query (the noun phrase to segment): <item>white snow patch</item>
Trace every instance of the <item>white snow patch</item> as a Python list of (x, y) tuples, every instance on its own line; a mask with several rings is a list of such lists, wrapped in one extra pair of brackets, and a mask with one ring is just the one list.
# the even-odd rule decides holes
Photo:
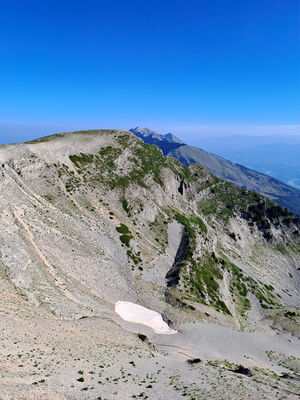
[(115, 303), (115, 312), (124, 320), (130, 322), (142, 324), (151, 327), (155, 333), (160, 334), (175, 334), (178, 332), (170, 328), (167, 323), (163, 321), (161, 314), (157, 312), (136, 304), (129, 302), (123, 301), (119, 301)]

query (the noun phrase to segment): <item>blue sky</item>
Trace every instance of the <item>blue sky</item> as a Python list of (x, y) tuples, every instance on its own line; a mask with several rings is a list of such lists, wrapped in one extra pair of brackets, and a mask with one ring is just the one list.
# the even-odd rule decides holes
[(300, 134), (299, 93), (300, 56), (299, 51), (300, 25), (300, 4), (298, 0), (254, 0), (250, 1), (232, 0), (146, 0), (0, 0), (0, 142), (21, 140), (62, 130), (101, 128), (129, 128), (137, 125), (150, 127), (162, 132), (173, 131), (186, 140), (198, 135), (243, 134), (262, 134), (266, 133)]

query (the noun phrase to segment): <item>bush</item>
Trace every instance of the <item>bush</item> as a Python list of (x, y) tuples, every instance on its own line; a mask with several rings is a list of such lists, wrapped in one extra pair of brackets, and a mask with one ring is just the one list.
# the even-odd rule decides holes
[(190, 364), (194, 364), (202, 362), (201, 361), (201, 359), (199, 358), (195, 358), (193, 359), (189, 359), (186, 361)]
[(122, 243), (129, 247), (130, 245), (130, 241), (133, 237), (129, 229), (126, 225), (121, 223), (120, 226), (116, 227), (117, 232), (121, 234), (120, 239)]
[(123, 208), (128, 215), (129, 213), (129, 206), (127, 201), (124, 197), (122, 200), (122, 204)]
[(128, 248), (130, 245), (130, 241), (133, 237), (130, 235), (121, 235), (120, 238), (121, 242), (127, 246)]
[(122, 234), (125, 235), (130, 234), (130, 230), (129, 229), (125, 224), (121, 223), (119, 227), (116, 227), (117, 232)]
[(146, 342), (144, 341), (148, 340), (147, 336), (143, 334), (140, 334), (139, 332), (138, 337), (142, 342)]

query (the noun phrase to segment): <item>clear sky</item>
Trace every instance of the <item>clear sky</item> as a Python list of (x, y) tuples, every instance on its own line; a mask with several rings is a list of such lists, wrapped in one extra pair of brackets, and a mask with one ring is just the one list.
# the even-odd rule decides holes
[(227, 133), (241, 134), (273, 132), (284, 134), (300, 134), (299, 91), (300, 52), (300, 0), (58, 0), (0, 0), (0, 142), (23, 140), (57, 131), (90, 128), (129, 128), (137, 125), (146, 126), (164, 133), (171, 130), (185, 139), (194, 135)]

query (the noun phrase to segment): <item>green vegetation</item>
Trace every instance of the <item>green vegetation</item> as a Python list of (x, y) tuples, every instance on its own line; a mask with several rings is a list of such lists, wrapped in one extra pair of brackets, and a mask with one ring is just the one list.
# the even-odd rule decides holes
[(198, 187), (198, 191), (210, 189), (205, 198), (198, 203), (200, 213), (209, 216), (213, 216), (222, 219), (226, 224), (235, 213), (240, 214), (243, 218), (247, 220), (250, 226), (256, 225), (259, 230), (263, 233), (264, 237), (268, 240), (272, 239), (271, 228), (271, 224), (278, 226), (281, 224), (288, 226), (292, 223), (298, 221), (288, 210), (280, 206), (274, 204), (268, 199), (258, 194), (230, 184), (219, 179), (211, 176), (204, 182), (199, 183)]
[(292, 318), (300, 316), (300, 314), (298, 314), (294, 311), (291, 311), (289, 310), (285, 312), (284, 315), (284, 316), (288, 318)]
[(252, 293), (258, 300), (262, 308), (267, 309), (272, 309), (281, 305), (273, 293), (274, 289), (271, 285), (267, 285), (250, 277), (245, 275), (242, 270), (225, 258), (217, 258), (213, 252), (211, 255), (207, 254), (201, 258), (194, 259), (192, 252), (189, 252), (185, 260), (183, 269), (181, 274), (186, 295), (185, 299), (205, 303), (226, 314), (231, 316), (231, 313), (227, 306), (220, 297), (220, 283), (223, 279), (223, 275), (225, 271), (229, 274), (230, 284), (230, 292), (237, 311), (244, 318), (251, 305), (248, 297), (248, 293)]
[[(79, 174), (83, 174), (90, 182), (95, 184), (100, 181), (108, 186), (112, 189), (118, 188), (124, 191), (129, 184), (134, 183), (138, 184), (142, 186), (146, 186), (146, 176), (151, 175), (158, 184), (163, 185), (161, 174), (162, 169), (167, 166), (167, 162), (159, 149), (155, 146), (150, 145), (143, 143), (137, 142), (129, 135), (126, 134), (117, 136), (116, 140), (118, 145), (114, 147), (110, 145), (100, 149), (98, 154), (86, 154), (82, 153), (68, 156)], [(116, 161), (128, 145), (131, 145), (131, 154), (128, 160), (132, 167), (125, 173), (121, 170), (117, 170)], [(126, 203), (123, 204), (127, 210)]]
[(300, 358), (293, 356), (288, 356), (284, 354), (277, 352), (270, 350), (272, 351), (266, 351), (266, 353), (268, 357), (271, 361), (275, 361), (278, 365), (288, 369), (298, 376), (300, 373)]
[(196, 263), (193, 257), (194, 252), (196, 247), (196, 233), (200, 231), (200, 233), (204, 231), (207, 232), (206, 226), (200, 218), (195, 216), (186, 216), (175, 211), (169, 211), (170, 218), (174, 217), (173, 218), (183, 225), (185, 229), (183, 235), (181, 239), (180, 247), (176, 256), (175, 262), (173, 263), (172, 267), (168, 272), (166, 276), (168, 282), (167, 283), (168, 287), (174, 287), (179, 283), (180, 279), (181, 270), (187, 265), (195, 267)]
[(222, 259), (221, 261), (223, 266), (226, 266), (229, 271), (230, 271), (231, 275), (230, 287), (230, 291), (238, 306), (241, 316), (245, 316), (247, 312), (251, 307), (250, 301), (247, 299), (248, 289), (244, 282), (247, 281), (243, 274), (241, 269), (234, 265), (234, 264), (227, 261), (226, 262)]
[(81, 153), (68, 156), (70, 160), (74, 165), (76, 169), (77, 173), (83, 175), (84, 180), (90, 182), (90, 184), (95, 184), (99, 182), (106, 183), (107, 185), (108, 179), (116, 168), (115, 160), (122, 154), (122, 149), (117, 147), (113, 147), (109, 145), (100, 149), (98, 154), (87, 154)]
[(67, 192), (70, 193), (74, 192), (77, 188), (79, 188), (81, 184), (81, 180), (77, 177), (75, 175), (74, 171), (70, 169), (67, 165), (57, 162), (54, 166), (57, 170), (58, 176), (64, 183)]
[(189, 278), (190, 288), (193, 294), (198, 296), (201, 300), (208, 298), (210, 303), (209, 304), (219, 311), (221, 311), (226, 314), (231, 315), (230, 311), (224, 302), (220, 299), (219, 288), (219, 281), (223, 279), (223, 274), (220, 267), (214, 258), (207, 255), (207, 256), (202, 259), (198, 258), (197, 263), (193, 260), (191, 261), (192, 267)]
[(154, 180), (161, 185), (163, 185), (160, 175), (162, 166), (163, 168), (166, 163), (164, 158), (160, 150), (155, 146), (149, 145), (144, 143), (142, 146), (137, 146), (134, 150), (134, 154), (139, 160), (140, 165), (141, 169), (139, 178), (137, 175), (138, 180), (142, 179), (150, 173), (154, 175)]
[(176, 212), (174, 216), (176, 220), (184, 226), (190, 238), (190, 239), (194, 239), (196, 235), (195, 232), (197, 230), (203, 233), (207, 233), (207, 227), (203, 221), (200, 217), (194, 215), (186, 216)]
[(235, 211), (246, 211), (249, 205), (260, 200), (262, 197), (256, 194), (234, 186), (217, 178), (212, 178), (207, 186), (210, 188), (210, 192), (207, 197), (199, 202), (199, 208), (202, 213), (206, 215), (212, 214), (220, 218), (226, 222), (232, 217)]
[(125, 212), (127, 213), (128, 217), (130, 217), (130, 210), (128, 202), (125, 198), (122, 198), (122, 206)]
[(273, 308), (279, 305), (278, 301), (273, 293), (274, 289), (271, 285), (266, 285), (261, 282), (255, 280), (249, 276), (245, 276), (242, 270), (232, 263), (224, 259), (220, 259), (224, 267), (228, 269), (231, 275), (230, 289), (232, 294), (235, 296), (236, 300), (240, 306), (240, 312), (243, 317), (250, 308), (250, 303), (246, 296), (247, 296), (248, 292), (252, 293), (257, 298), (260, 303), (261, 307), (265, 309)]
[(199, 226), (200, 231), (205, 234), (207, 233), (207, 227), (206, 225), (200, 217), (195, 216), (191, 216), (190, 219), (190, 221), (196, 225), (198, 228)]
[(121, 223), (119, 227), (116, 227), (117, 232), (121, 234), (120, 237), (120, 241), (128, 247), (130, 246), (130, 240), (134, 238), (133, 237), (130, 231), (126, 225), (122, 223)]
[(188, 183), (196, 181), (197, 177), (191, 173), (191, 172), (190, 168), (184, 165), (177, 160), (175, 159), (169, 159), (168, 167), (177, 175), (186, 182)]
[[(172, 286), (174, 286), (173, 282), (178, 282), (176, 275), (180, 274), (183, 280), (183, 284), (188, 294), (187, 298), (193, 301), (207, 303), (212, 306), (217, 310), (229, 315), (232, 314), (220, 297), (220, 286), (219, 282), (223, 279), (222, 267), (217, 258), (208, 254), (195, 260), (194, 253), (196, 246), (196, 233), (203, 234), (207, 234), (207, 227), (199, 216), (192, 215), (188, 216), (175, 212), (174, 217), (177, 221), (183, 225), (188, 239), (186, 240), (185, 249), (182, 249), (181, 256), (182, 260), (178, 260), (178, 265), (174, 265), (167, 275), (167, 279), (171, 279)], [(184, 304), (186, 303), (179, 300), (179, 303)], [(169, 293), (170, 298), (173, 297)]]
[(214, 298), (216, 293), (219, 288), (219, 284), (216, 280), (222, 280), (223, 276), (222, 272), (220, 270), (215, 262), (212, 258), (207, 258), (206, 262), (196, 268), (194, 277), (193, 278), (193, 282), (195, 286), (199, 292), (204, 298), (205, 294), (205, 290), (206, 290), (210, 298)]
[(51, 194), (47, 194), (43, 196), (45, 199), (51, 203), (53, 203), (55, 199), (55, 198), (56, 197)]
[(139, 339), (144, 342), (148, 339), (146, 335), (142, 334), (139, 333), (138, 336)]
[(130, 230), (129, 229), (125, 224), (121, 223), (119, 227), (116, 227), (117, 232), (121, 233), (122, 234), (130, 234)]
[(128, 146), (129, 142), (132, 138), (131, 137), (128, 133), (123, 133), (125, 134), (119, 134), (117, 137), (117, 142), (124, 148), (126, 148)]
[(130, 245), (130, 241), (132, 238), (132, 236), (126, 235), (121, 235), (120, 238), (121, 242), (127, 246), (128, 248)]
[(163, 156), (160, 150), (155, 146), (150, 145), (143, 143), (134, 143), (134, 144), (131, 148), (132, 154), (129, 160), (131, 163), (131, 169), (127, 175), (119, 175), (115, 174), (109, 179), (108, 184), (113, 188), (121, 188), (124, 190), (129, 184), (134, 183), (138, 184), (145, 187), (147, 186), (145, 180), (146, 176), (151, 175), (155, 182), (163, 186), (163, 182), (161, 178), (161, 173), (162, 169), (166, 166), (166, 160)]
[(75, 164), (75, 166), (79, 168), (84, 165), (92, 163), (94, 160), (94, 155), (92, 154), (86, 154), (80, 153), (80, 155), (70, 155), (69, 157), (73, 164)]
[(142, 262), (142, 260), (139, 255), (134, 254), (132, 250), (127, 250), (127, 256), (132, 260), (135, 265), (137, 265)]
[[(91, 172), (91, 167), (93, 171), (96, 179), (100, 177), (99, 176), (107, 171), (114, 170), (116, 166), (114, 161), (120, 156), (122, 152), (121, 149), (110, 146), (108, 146), (100, 149), (98, 154), (86, 154), (82, 153), (75, 155), (68, 156), (77, 169), (77, 172), (82, 174), (83, 173)], [(89, 169), (87, 172), (87, 167)]]

